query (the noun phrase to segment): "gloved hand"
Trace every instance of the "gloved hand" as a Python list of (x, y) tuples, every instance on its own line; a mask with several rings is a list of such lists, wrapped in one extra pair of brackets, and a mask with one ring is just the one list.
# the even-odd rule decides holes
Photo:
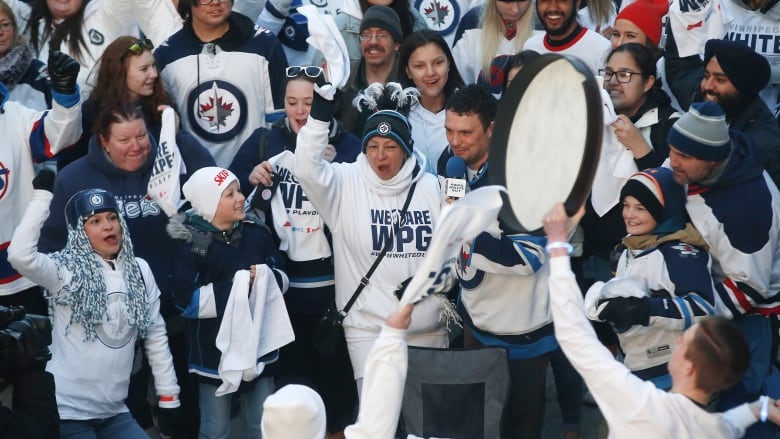
[(169, 438), (173, 436), (175, 432), (181, 412), (181, 408), (180, 406), (169, 408), (163, 408), (158, 406), (156, 409), (157, 411), (157, 420), (161, 438)]
[(54, 181), (55, 179), (55, 173), (52, 171), (47, 169), (43, 169), (35, 176), (32, 182), (34, 189), (45, 190), (49, 192), (53, 192)]
[(80, 68), (80, 64), (73, 58), (59, 51), (54, 50), (49, 53), (48, 64), (49, 80), (51, 89), (55, 92), (65, 95), (70, 95), (75, 94), (77, 90), (76, 84)]
[(625, 330), (634, 325), (639, 325), (648, 326), (650, 315), (650, 302), (649, 298), (645, 297), (640, 298), (636, 297), (617, 297), (599, 301), (599, 307), (606, 302), (606, 306), (602, 308), (598, 316), (602, 320), (608, 321), (614, 324), (616, 328)]
[(315, 84), (314, 91), (315, 91), (310, 114), (313, 118), (325, 122), (330, 122), (331, 119), (334, 113), (335, 105), (335, 100), (334, 98), (337, 90), (330, 82), (325, 82), (321, 85)]

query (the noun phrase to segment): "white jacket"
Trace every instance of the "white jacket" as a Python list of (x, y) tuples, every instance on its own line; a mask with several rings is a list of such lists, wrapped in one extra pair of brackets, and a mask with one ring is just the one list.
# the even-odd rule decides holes
[[(295, 155), (295, 174), (309, 199), (317, 209), (332, 233), (336, 288), (336, 305), (342, 309), (382, 249), (392, 229), (392, 214), (402, 208), (412, 182), (417, 181), (415, 192), (392, 248), (388, 251), (345, 319), (344, 325), (379, 331), (388, 314), (398, 309), (399, 300), (393, 293), (401, 282), (413, 275), (425, 255), (442, 206), (437, 178), (424, 171), (425, 165), (423, 156), (415, 155), (417, 160), (407, 160), (398, 174), (390, 180), (381, 181), (370, 167), (364, 154), (359, 155), (355, 163), (329, 163), (321, 157), (328, 142), (328, 123), (311, 118), (298, 134)], [(438, 300), (428, 299), (415, 306), (409, 334), (441, 331), (444, 323), (439, 321), (441, 306)], [(421, 170), (414, 173), (417, 164)]]

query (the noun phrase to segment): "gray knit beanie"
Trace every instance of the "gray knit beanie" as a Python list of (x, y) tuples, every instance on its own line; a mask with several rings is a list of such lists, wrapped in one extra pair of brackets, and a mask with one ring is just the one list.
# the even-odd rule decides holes
[(682, 152), (696, 158), (707, 161), (720, 161), (728, 157), (731, 149), (728, 126), (725, 119), (725, 113), (717, 103), (707, 102), (693, 103), (688, 112), (675, 122), (670, 131), (667, 140), (670, 145)]
[(376, 27), (387, 31), (398, 44), (403, 40), (403, 34), (400, 19), (397, 13), (389, 7), (378, 5), (369, 7), (365, 12), (360, 25), (360, 32), (372, 27)]

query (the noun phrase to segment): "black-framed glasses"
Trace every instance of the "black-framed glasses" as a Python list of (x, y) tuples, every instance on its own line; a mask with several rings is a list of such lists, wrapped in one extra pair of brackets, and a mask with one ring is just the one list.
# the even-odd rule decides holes
[(374, 38), (378, 41), (386, 41), (392, 38), (391, 34), (384, 32), (374, 34), (367, 32), (359, 34), (360, 41), (369, 41)]
[(232, 0), (198, 0), (198, 3), (201, 5), (208, 5), (212, 3), (225, 3)]
[(286, 74), (287, 78), (296, 78), (300, 76), (304, 75), (312, 79), (317, 79), (321, 77), (323, 73), (323, 69), (318, 66), (290, 66), (286, 68)]
[(150, 39), (142, 39), (144, 40), (139, 40), (131, 45), (127, 50), (135, 55), (140, 55), (146, 50), (152, 51), (154, 49), (154, 45)]
[(605, 82), (611, 81), (614, 75), (618, 83), (629, 83), (631, 80), (633, 75), (638, 75), (643, 76), (643, 74), (639, 72), (623, 71), (619, 71), (615, 72), (611, 70), (607, 69), (600, 69), (599, 74), (603, 77)]
[(13, 22), (9, 21), (2, 21), (4, 22), (0, 22), (0, 31), (4, 32), (8, 32), (12, 31), (14, 27)]

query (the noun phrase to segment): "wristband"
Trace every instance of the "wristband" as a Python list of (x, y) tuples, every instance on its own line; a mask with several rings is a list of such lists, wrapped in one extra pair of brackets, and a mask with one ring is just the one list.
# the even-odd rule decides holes
[(571, 255), (574, 249), (572, 245), (568, 242), (561, 241), (552, 242), (547, 244), (545, 248), (548, 253), (555, 249), (565, 249), (568, 255)]
[(766, 422), (768, 418), (768, 409), (769, 397), (765, 395), (762, 395), (759, 399), (760, 410), (759, 413), (759, 420), (762, 422)]
[(174, 408), (180, 407), (181, 404), (179, 400), (177, 395), (159, 395), (158, 406), (160, 409)]

